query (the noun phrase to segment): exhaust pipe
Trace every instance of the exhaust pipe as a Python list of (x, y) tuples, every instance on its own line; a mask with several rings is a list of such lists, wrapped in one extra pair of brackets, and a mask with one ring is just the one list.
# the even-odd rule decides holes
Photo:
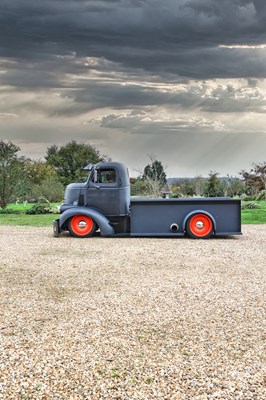
[(170, 228), (171, 232), (176, 232), (180, 229), (179, 228), (178, 224), (174, 223), (172, 224), (171, 224)]

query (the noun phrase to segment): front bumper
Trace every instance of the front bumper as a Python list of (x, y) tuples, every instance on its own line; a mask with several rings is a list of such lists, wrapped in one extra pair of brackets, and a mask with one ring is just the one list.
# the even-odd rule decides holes
[(53, 229), (54, 237), (59, 237), (60, 232), (61, 232), (59, 224), (59, 219), (57, 219), (53, 221)]

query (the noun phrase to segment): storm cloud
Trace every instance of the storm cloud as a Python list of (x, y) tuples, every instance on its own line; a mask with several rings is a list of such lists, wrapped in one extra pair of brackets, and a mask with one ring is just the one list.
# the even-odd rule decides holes
[[(180, 169), (179, 160), (186, 164), (182, 169), (189, 174), (194, 173), (195, 155), (204, 154), (204, 173), (209, 169), (225, 168), (225, 162), (219, 161), (217, 144), (226, 143), (225, 159), (229, 170), (236, 171), (254, 161), (262, 161), (265, 153), (266, 141), (265, 121), (266, 105), (266, 3), (262, 0), (166, 0), (162, 1), (156, 0), (47, 0), (41, 3), (34, 0), (0, 0), (0, 115), (1, 137), (13, 140), (20, 145), (23, 151), (37, 157), (44, 154), (46, 145), (53, 143), (62, 144), (71, 139), (90, 142), (112, 157), (133, 164), (136, 157), (134, 153), (139, 154), (140, 164), (151, 151), (162, 159), (166, 159), (171, 171)], [(185, 160), (181, 153), (185, 150), (190, 154)], [(202, 159), (195, 156), (201, 166)]]
[[(62, 62), (73, 65), (71, 55), (76, 59), (84, 57), (92, 57), (109, 60), (123, 68), (140, 69), (148, 74), (158, 74), (170, 80), (179, 76), (198, 79), (244, 77), (265, 78), (265, 51), (259, 47), (266, 44), (266, 3), (258, 0), (203, 0), (199, 1), (185, 0), (166, 0), (162, 2), (158, 0), (133, 1), (127, 0), (116, 1), (48, 0), (44, 2), (14, 0), (12, 1), (2, 1), (0, 20), (1, 52), (2, 56), (19, 60), (41, 61), (59, 68)], [(58, 59), (58, 55), (64, 58)], [(80, 66), (76, 65), (78, 71)]]

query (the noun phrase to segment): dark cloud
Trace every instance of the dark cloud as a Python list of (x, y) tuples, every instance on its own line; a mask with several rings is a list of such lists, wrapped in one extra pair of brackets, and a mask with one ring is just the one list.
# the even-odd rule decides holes
[(20, 68), (16, 70), (11, 69), (4, 73), (1, 79), (2, 85), (11, 85), (16, 87), (17, 89), (22, 88), (27, 88), (28, 90), (33, 89), (45, 87), (56, 87), (60, 86), (58, 78), (54, 73), (47, 70), (39, 69), (41, 70), (33, 70), (29, 68), (23, 69), (25, 68)]
[[(265, 56), (256, 64), (253, 49), (237, 49), (233, 51), (219, 47), (220, 45), (245, 44), (257, 45), (266, 42), (266, 19), (265, 2), (257, 0), (203, 0), (199, 1), (189, 0), (166, 0), (162, 3), (158, 0), (134, 1), (127, 0), (115, 1), (47, 0), (43, 3), (32, 0), (1, 1), (0, 28), (0, 50), (3, 57), (11, 57), (15, 59), (40, 59), (45, 62), (55, 55), (68, 55), (73, 54), (77, 57), (95, 57), (104, 58), (127, 68), (141, 69), (147, 73), (155, 73), (173, 79), (173, 76), (183, 76), (199, 79), (243, 76), (248, 77), (265, 77)], [(57, 60), (58, 65), (62, 64), (65, 60)]]
[(106, 107), (119, 109), (136, 108), (142, 109), (145, 107), (163, 106), (175, 110), (195, 110), (211, 112), (229, 113), (250, 111), (264, 113), (266, 112), (266, 101), (264, 93), (258, 89), (250, 88), (248, 82), (243, 82), (241, 86), (235, 87), (229, 84), (216, 85), (212, 88), (207, 83), (203, 84), (186, 85), (178, 86), (174, 89), (160, 89), (152, 87), (146, 87), (135, 85), (130, 86), (116, 85), (91, 84), (87, 90), (74, 91), (70, 95), (75, 104), (83, 105), (87, 104), (88, 110), (102, 107)]
[[(91, 139), (96, 146), (101, 145), (104, 153), (120, 156), (135, 162), (137, 154), (154, 152), (160, 156), (158, 149), (175, 165), (176, 160), (181, 160), (184, 170), (205, 162), (205, 167), (224, 166), (223, 156), (234, 165), (234, 160), (249, 162), (265, 157), (265, 124), (266, 100), (264, 79), (266, 75), (266, 0), (59, 0), (0, 0), (0, 116), (1, 130), (11, 139), (30, 147), (37, 154), (41, 153), (37, 146), (42, 143), (63, 143), (73, 138), (82, 140)], [(214, 164), (220, 158), (220, 164)]]
[(113, 114), (104, 117), (99, 121), (101, 126), (106, 128), (119, 129), (135, 134), (150, 134), (154, 135), (181, 134), (185, 134), (187, 133), (192, 134), (202, 132), (207, 133), (219, 127), (215, 123), (202, 118), (183, 117), (169, 118), (165, 118), (165, 120), (152, 120), (146, 113), (131, 113), (131, 114), (122, 116)]
[[(132, 110), (150, 112), (155, 108), (166, 109), (176, 113), (193, 111), (209, 113), (244, 113), (248, 112), (261, 113), (266, 113), (266, 99), (264, 90), (259, 87), (258, 81), (254, 79), (242, 80), (237, 83), (224, 81), (218, 82), (207, 81), (177, 82), (175, 85), (157, 82), (126, 82), (122, 79), (116, 79), (116, 74), (107, 78), (83, 79), (83, 76), (77, 77), (71, 83), (72, 75), (67, 79), (62, 74), (37, 70), (33, 75), (31, 69), (22, 68), (18, 70), (11, 69), (2, 75), (2, 83), (8, 85), (11, 81), (13, 86), (7, 86), (2, 92), (9, 100), (2, 103), (1, 111), (7, 113), (34, 112), (51, 117), (56, 116), (63, 116), (69, 118), (89, 113), (94, 110), (107, 109), (122, 110)], [(22, 96), (17, 102), (19, 92)]]
[[(191, 84), (181, 84), (174, 86), (169, 85), (164, 87), (148, 85), (115, 83), (109, 82), (89, 81), (79, 88), (80, 83), (76, 83), (75, 88), (65, 89), (64, 85), (51, 87), (48, 92), (34, 96), (25, 96), (25, 100), (13, 101), (12, 110), (7, 106), (2, 105), (2, 111), (7, 112), (19, 113), (21, 109), (46, 115), (50, 117), (59, 116), (70, 118), (88, 113), (94, 110), (107, 109), (122, 110), (135, 110), (138, 114), (142, 111), (149, 112), (156, 108), (167, 109), (173, 113), (194, 111), (212, 113), (244, 113), (249, 112), (266, 113), (266, 98), (263, 90), (256, 86), (256, 81), (243, 81), (237, 86), (229, 83), (211, 84), (207, 82), (199, 82)], [(30, 74), (22, 70), (16, 77), (18, 87), (28, 82), (27, 94), (32, 88), (31, 84), (37, 87), (38, 81), (30, 81)], [(14, 96), (14, 89), (6, 90), (6, 95)], [(40, 73), (38, 77), (40, 83), (44, 75)], [(51, 73), (50, 82), (55, 82), (54, 77)], [(40, 84), (39, 90), (43, 89)], [(22, 90), (26, 90), (25, 85)]]

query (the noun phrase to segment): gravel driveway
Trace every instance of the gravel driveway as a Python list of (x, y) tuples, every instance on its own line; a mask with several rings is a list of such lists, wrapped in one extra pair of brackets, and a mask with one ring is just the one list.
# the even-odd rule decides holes
[(115, 399), (199, 400), (212, 399), (266, 399), (265, 341), (266, 337), (265, 310), (266, 226), (243, 226), (243, 237), (204, 240), (178, 239), (109, 239), (105, 238), (75, 239), (65, 234), (59, 238), (52, 237), (52, 228), (0, 227), (0, 250), (1, 302), (0, 306), (1, 334), (0, 351), (0, 400), (74, 399), (102, 400)]

